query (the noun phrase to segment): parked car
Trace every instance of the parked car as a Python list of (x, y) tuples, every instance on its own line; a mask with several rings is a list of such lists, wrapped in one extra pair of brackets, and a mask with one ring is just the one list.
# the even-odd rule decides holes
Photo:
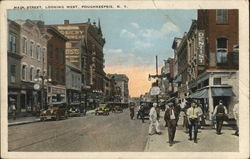
[(78, 108), (73, 107), (69, 109), (68, 112), (68, 116), (71, 117), (80, 117), (81, 116), (80, 109)]
[(52, 103), (49, 107), (49, 108), (45, 110), (41, 110), (40, 117), (40, 119), (41, 121), (53, 119), (52, 120), (66, 119), (68, 118), (67, 105), (65, 102), (58, 102), (56, 103)]
[(95, 115), (109, 115), (109, 113), (110, 109), (105, 105), (107, 104), (99, 104), (99, 107), (95, 109)]

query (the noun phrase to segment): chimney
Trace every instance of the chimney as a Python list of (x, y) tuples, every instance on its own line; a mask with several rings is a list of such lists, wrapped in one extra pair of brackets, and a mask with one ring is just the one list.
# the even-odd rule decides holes
[(69, 20), (64, 20), (64, 24), (67, 25), (69, 24)]

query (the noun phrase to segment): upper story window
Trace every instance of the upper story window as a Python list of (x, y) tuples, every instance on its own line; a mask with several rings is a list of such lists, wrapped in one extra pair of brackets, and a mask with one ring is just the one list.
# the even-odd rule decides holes
[(10, 65), (10, 82), (13, 83), (16, 81), (16, 65)]
[(12, 35), (14, 34), (9, 34), (8, 45), (8, 51), (12, 53), (16, 53), (16, 36)]
[(40, 49), (40, 45), (38, 45), (36, 46), (35, 57), (38, 61), (39, 59)]
[(45, 60), (46, 50), (45, 48), (42, 48), (42, 54), (40, 55), (43, 55), (39, 58), (43, 61)]
[(33, 81), (33, 76), (34, 68), (32, 67), (30, 67), (30, 81)]
[(217, 56), (216, 54), (217, 58), (217, 63), (227, 63), (227, 57), (228, 51), (227, 46), (228, 40), (225, 38), (218, 38), (217, 41), (217, 48), (216, 52), (217, 50)]
[(27, 38), (26, 37), (22, 37), (22, 52), (23, 54), (27, 54), (27, 46), (28, 48), (27, 43)]
[(24, 65), (23, 63), (22, 68), (21, 74), (22, 80), (26, 80), (27, 66), (28, 65)]
[(29, 48), (30, 56), (33, 57), (33, 53), (34, 51), (33, 50), (34, 46), (34, 42), (32, 41), (30, 41), (30, 47)]
[(216, 23), (219, 24), (228, 24), (228, 10), (224, 9), (219, 9), (221, 10), (216, 10)]
[(213, 80), (213, 84), (216, 85), (221, 85), (221, 78), (214, 78)]

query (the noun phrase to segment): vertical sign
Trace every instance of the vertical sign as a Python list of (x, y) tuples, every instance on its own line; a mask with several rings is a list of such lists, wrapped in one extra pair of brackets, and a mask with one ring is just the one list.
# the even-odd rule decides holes
[(204, 56), (205, 52), (205, 43), (204, 30), (199, 30), (198, 33), (198, 56), (197, 54), (198, 58), (198, 65), (203, 65), (205, 64), (205, 60)]

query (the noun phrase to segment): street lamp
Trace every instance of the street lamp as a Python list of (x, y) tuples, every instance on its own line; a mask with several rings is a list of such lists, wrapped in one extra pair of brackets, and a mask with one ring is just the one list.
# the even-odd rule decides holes
[(34, 87), (36, 90), (39, 90), (40, 88), (41, 92), (41, 109), (45, 108), (44, 107), (44, 88), (45, 82), (48, 82), (46, 81), (50, 82), (52, 81), (51, 79), (46, 77), (47, 76), (41, 75), (36, 75), (35, 79), (34, 80), (35, 82), (39, 82), (35, 84)]

